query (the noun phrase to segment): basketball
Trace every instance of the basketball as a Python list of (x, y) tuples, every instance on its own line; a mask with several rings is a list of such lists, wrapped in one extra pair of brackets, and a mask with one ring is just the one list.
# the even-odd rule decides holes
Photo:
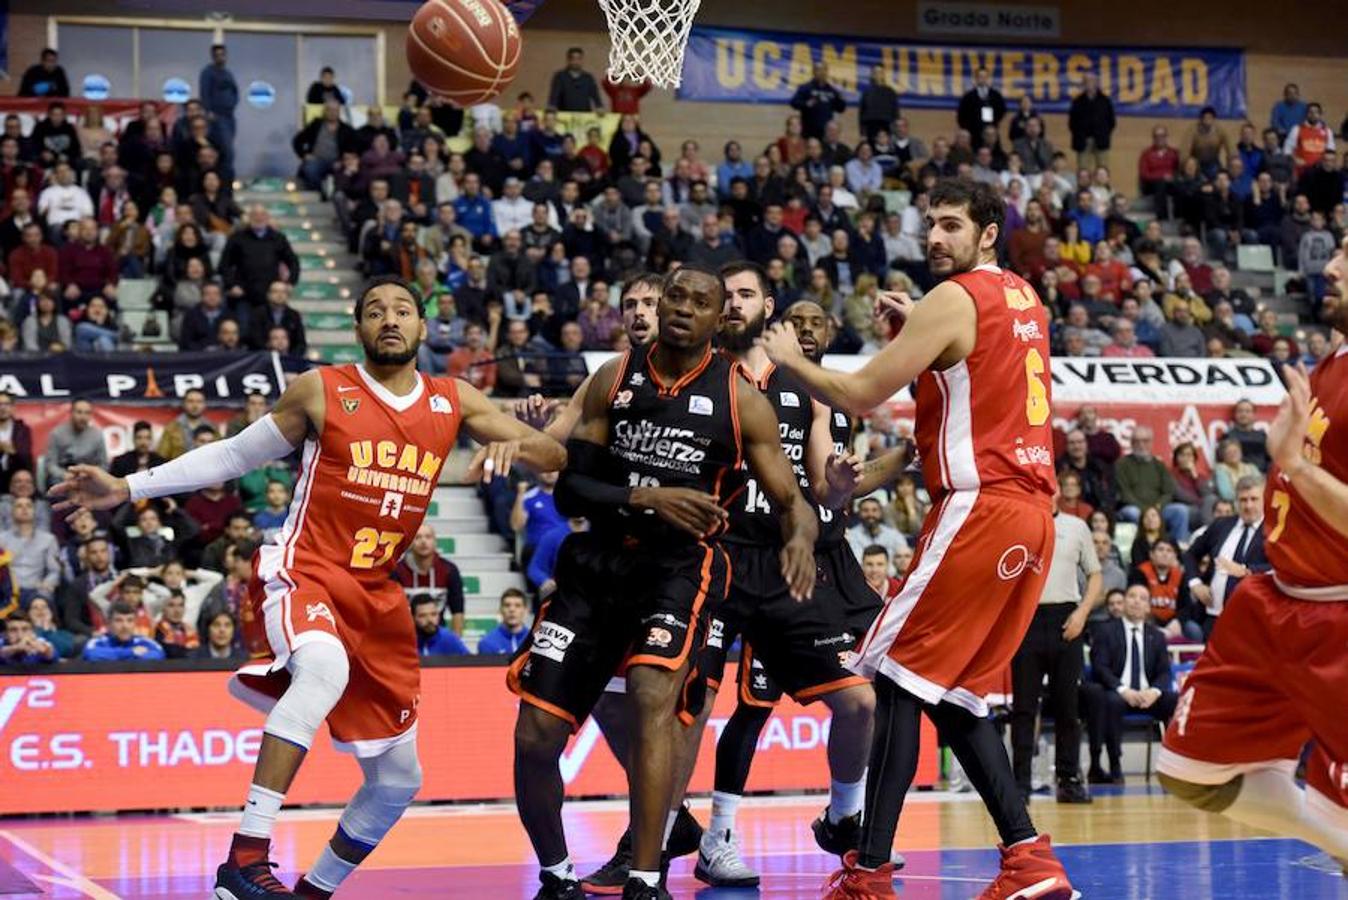
[(429, 0), (418, 9), (409, 26), (406, 42), (407, 59), (413, 75), (428, 91), (464, 108), (488, 101), (497, 96), (514, 79), (521, 56), (521, 36), (514, 16), (497, 0)]

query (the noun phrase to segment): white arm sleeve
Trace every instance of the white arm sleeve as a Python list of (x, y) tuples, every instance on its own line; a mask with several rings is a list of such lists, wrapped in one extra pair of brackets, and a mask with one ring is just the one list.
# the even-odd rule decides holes
[(132, 501), (190, 492), (204, 487), (237, 478), (269, 462), (289, 455), (295, 449), (284, 436), (269, 413), (232, 438), (214, 441), (158, 466), (126, 476)]

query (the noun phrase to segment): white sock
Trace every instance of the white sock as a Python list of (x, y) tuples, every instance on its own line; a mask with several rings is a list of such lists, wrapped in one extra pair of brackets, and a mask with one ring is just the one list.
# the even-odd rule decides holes
[(742, 796), (733, 794), (714, 791), (712, 795), (712, 809), (708, 832), (716, 836), (722, 836), (728, 831), (734, 830), (738, 806)]
[(1263, 769), (1245, 773), (1235, 802), (1223, 812), (1227, 816), (1239, 822), (1267, 831), (1298, 838), (1312, 844), (1339, 859), (1348, 858), (1348, 831), (1333, 819), (1331, 810), (1316, 808), (1326, 804), (1308, 804), (1308, 793), (1300, 788), (1286, 771), (1274, 769)]
[(833, 824), (861, 812), (864, 800), (865, 779), (863, 775), (861, 780), (849, 783), (831, 780), (828, 814), (829, 822)]
[(325, 845), (319, 859), (303, 877), (316, 887), (329, 892), (335, 892), (340, 885), (356, 868), (358, 864), (342, 859), (333, 852), (330, 845)]
[(574, 867), (568, 855), (557, 864), (549, 866), (542, 866), (542, 871), (547, 872), (564, 881), (572, 881), (576, 880)]
[(273, 829), (284, 799), (284, 794), (251, 783), (238, 832), (245, 836), (270, 839)]
[(680, 810), (674, 810), (667, 813), (667, 820), (664, 833), (662, 848), (666, 848), (676, 821), (679, 814)]
[(1033, 836), (1016, 842), (1008, 846), (1013, 847), (1036, 842), (1039, 838), (1037, 834)]
[(649, 886), (655, 887), (659, 885), (660, 875), (658, 871), (629, 870), (629, 878), (635, 878), (640, 880)]

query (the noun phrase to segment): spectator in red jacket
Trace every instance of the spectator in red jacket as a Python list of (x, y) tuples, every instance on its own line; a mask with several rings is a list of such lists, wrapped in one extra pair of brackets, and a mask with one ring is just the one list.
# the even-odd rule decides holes
[(55, 248), (44, 242), (41, 225), (34, 221), (27, 224), (22, 230), (21, 244), (10, 252), (8, 259), (8, 272), (10, 284), (16, 288), (30, 285), (33, 272), (41, 269), (46, 275), (49, 282), (58, 279), (60, 271), (59, 257)]
[(423, 524), (418, 530), (408, 551), (393, 572), (393, 579), (403, 586), (404, 590), (409, 596), (428, 595), (437, 599), (443, 594), (446, 599), (446, 605), (451, 614), (451, 627), (456, 634), (462, 634), (464, 627), (464, 590), (462, 578), (456, 565), (438, 553), (436, 534), (431, 525)]
[(1085, 267), (1085, 276), (1094, 275), (1100, 280), (1100, 295), (1117, 305), (1121, 303), (1122, 297), (1131, 290), (1133, 280), (1128, 266), (1114, 258), (1111, 245), (1105, 240), (1097, 243), (1094, 249), (1094, 261)]
[(1139, 190), (1145, 196), (1153, 197), (1157, 219), (1167, 220), (1169, 216), (1168, 188), (1178, 171), (1180, 162), (1178, 151), (1168, 144), (1168, 132), (1165, 126), (1157, 125), (1152, 132), (1152, 144), (1140, 153), (1138, 168)]
[(112, 309), (116, 310), (117, 285), (119, 274), (116, 256), (110, 248), (98, 242), (98, 222), (90, 216), (80, 220), (76, 239), (63, 246), (59, 253), (59, 280), (64, 286), (64, 297), (67, 309), (84, 305), (91, 297), (101, 294)]
[(628, 82), (615, 82), (607, 76), (602, 83), (602, 89), (609, 98), (612, 113), (640, 115), (640, 100), (653, 89), (649, 80), (636, 83)]

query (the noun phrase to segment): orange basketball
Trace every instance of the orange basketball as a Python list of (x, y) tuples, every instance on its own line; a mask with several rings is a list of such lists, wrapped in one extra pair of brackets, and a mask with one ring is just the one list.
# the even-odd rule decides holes
[(513, 16), (499, 0), (429, 0), (418, 9), (409, 26), (406, 42), (407, 57), (413, 75), (430, 93), (443, 97), (460, 108), (489, 101), (510, 84), (518, 69), (522, 43), (518, 26)]

